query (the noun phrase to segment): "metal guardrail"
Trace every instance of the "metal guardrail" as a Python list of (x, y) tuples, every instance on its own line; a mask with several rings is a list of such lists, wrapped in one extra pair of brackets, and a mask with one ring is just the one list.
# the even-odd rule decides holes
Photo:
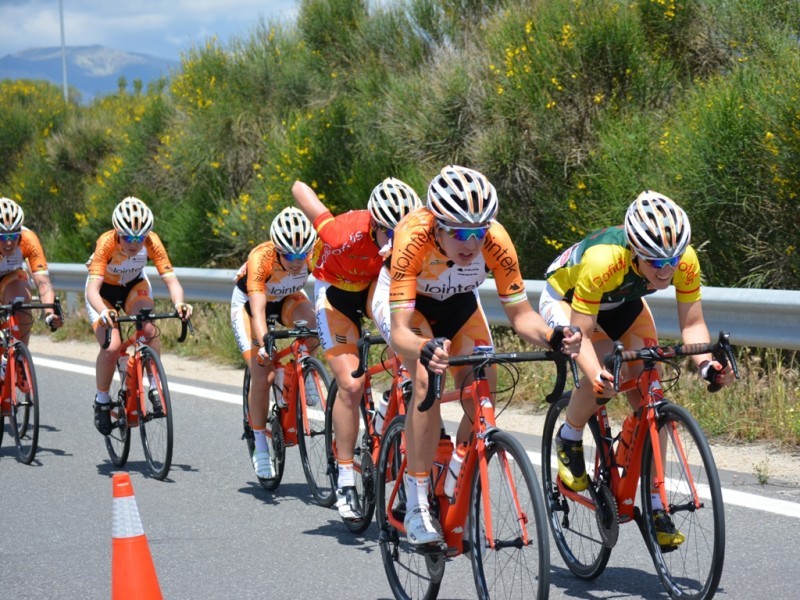
[[(713, 338), (719, 330), (730, 331), (733, 344), (744, 346), (800, 350), (800, 291), (704, 287), (702, 300), (704, 315)], [(231, 297), (235, 270), (217, 269), (175, 268), (188, 301), (228, 303)], [(675, 339), (680, 337), (674, 291), (669, 289), (647, 296), (647, 301), (653, 313), (660, 336)], [(54, 287), (63, 292), (83, 292), (87, 273), (86, 267), (80, 264), (50, 263), (49, 268)], [(494, 282), (488, 279), (479, 289), (482, 306), (491, 325), (509, 324), (497, 296)], [(545, 282), (537, 280), (525, 280), (526, 290), (532, 305), (536, 308)], [(154, 267), (147, 267), (146, 272), (152, 283), (155, 297), (168, 298), (167, 291)], [(313, 280), (309, 279), (306, 290), (313, 292)]]

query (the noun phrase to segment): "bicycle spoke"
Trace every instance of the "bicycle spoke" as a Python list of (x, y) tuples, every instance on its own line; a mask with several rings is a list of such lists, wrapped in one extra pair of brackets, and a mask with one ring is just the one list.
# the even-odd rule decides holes
[(314, 498), (323, 506), (331, 506), (335, 500), (335, 495), (328, 471), (328, 462), (325, 446), (325, 412), (330, 384), (330, 377), (320, 361), (309, 357), (303, 362), (303, 376), (297, 401), (297, 423), (299, 451), (307, 482)]
[(139, 426), (145, 457), (155, 479), (163, 479), (167, 476), (171, 465), (173, 441), (173, 417), (169, 391), (165, 374), (159, 356), (150, 348), (146, 346), (141, 348), (142, 383), (144, 387)]

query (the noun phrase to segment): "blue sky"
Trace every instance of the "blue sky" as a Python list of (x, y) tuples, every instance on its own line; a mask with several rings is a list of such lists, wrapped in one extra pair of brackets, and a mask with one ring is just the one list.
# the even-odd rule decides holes
[[(216, 36), (224, 45), (232, 36), (245, 37), (260, 20), (291, 22), (295, 20), (300, 0), (63, 0), (65, 38), (67, 46), (101, 45), (120, 50), (141, 53), (178, 60), (182, 52), (195, 45), (202, 45), (209, 37)], [(0, 57), (33, 48), (61, 46), (59, 0), (0, 0)]]

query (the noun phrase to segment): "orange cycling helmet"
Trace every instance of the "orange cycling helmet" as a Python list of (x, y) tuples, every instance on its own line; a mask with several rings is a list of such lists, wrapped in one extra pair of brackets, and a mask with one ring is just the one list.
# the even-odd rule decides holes
[(153, 214), (146, 204), (137, 198), (133, 197), (127, 197), (118, 204), (114, 210), (112, 220), (114, 227), (120, 234), (134, 236), (142, 236), (147, 234), (152, 230), (153, 224)]
[(270, 229), (270, 239), (281, 254), (303, 254), (310, 251), (317, 239), (317, 235), (311, 224), (302, 211), (294, 207), (286, 207), (273, 220)]
[(498, 202), (495, 188), (483, 174), (471, 169), (454, 165), (448, 165), (430, 182), (427, 197), (427, 208), (441, 221), (471, 225), (484, 224), (494, 219), (498, 212)]
[(666, 196), (653, 191), (648, 190), (641, 193), (627, 209), (624, 228), (627, 239), (635, 254), (645, 259), (671, 258), (681, 256), (689, 245), (691, 236), (691, 229), (688, 217), (683, 209)]
[(393, 230), (399, 221), (406, 215), (416, 209), (422, 207), (422, 203), (418, 195), (410, 186), (395, 178), (390, 177), (385, 179), (372, 190), (367, 207), (374, 220), (380, 225), (388, 229)]
[(6, 232), (11, 233), (20, 231), (24, 220), (24, 213), (21, 207), (15, 202), (8, 198), (0, 197), (0, 232)]

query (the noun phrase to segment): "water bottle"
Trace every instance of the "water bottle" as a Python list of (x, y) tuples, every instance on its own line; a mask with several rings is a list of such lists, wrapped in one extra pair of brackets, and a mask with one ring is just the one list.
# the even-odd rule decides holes
[(627, 416), (623, 423), (617, 446), (615, 456), (617, 466), (627, 466), (635, 428), (637, 423), (637, 418), (635, 413)]
[(390, 390), (386, 390), (382, 395), (379, 401), (375, 414), (374, 419), (375, 431), (378, 433), (382, 433), (384, 422), (388, 408), (390, 395)]
[(453, 452), (450, 460), (444, 487), (444, 492), (452, 501), (454, 498), (455, 488), (462, 465), (467, 452), (467, 444), (459, 444)]
[(276, 369), (273, 384), (273, 390), (276, 402), (279, 408), (286, 408), (286, 402), (284, 396), (284, 387), (285, 369), (282, 367)]
[(449, 435), (442, 429), (440, 436), (439, 444), (435, 454), (433, 474), (434, 476), (432, 482), (435, 486), (435, 491), (436, 495), (440, 496), (444, 495), (444, 482), (448, 466), (451, 456), (454, 452), (453, 444)]

